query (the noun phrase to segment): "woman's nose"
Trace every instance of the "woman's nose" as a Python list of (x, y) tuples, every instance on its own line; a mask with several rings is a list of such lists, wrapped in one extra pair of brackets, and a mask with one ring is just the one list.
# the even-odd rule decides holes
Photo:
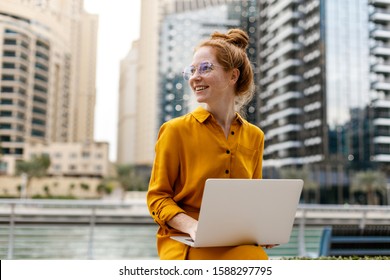
[(191, 75), (190, 80), (197, 80), (202, 76), (198, 73), (197, 69), (192, 76)]

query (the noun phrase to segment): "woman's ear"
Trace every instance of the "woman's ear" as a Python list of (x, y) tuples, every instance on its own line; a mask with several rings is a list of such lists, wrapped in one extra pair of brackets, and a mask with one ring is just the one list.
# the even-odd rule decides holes
[(235, 68), (232, 70), (231, 81), (234, 83), (236, 83), (240, 75), (240, 73), (239, 69)]

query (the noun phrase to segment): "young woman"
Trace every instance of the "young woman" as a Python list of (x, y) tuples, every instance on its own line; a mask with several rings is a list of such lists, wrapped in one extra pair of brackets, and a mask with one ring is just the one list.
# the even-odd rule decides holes
[(209, 39), (203, 42), (196, 48), (191, 65), (184, 69), (183, 76), (187, 80), (198, 102), (205, 104), (189, 114), (169, 121), (161, 126), (156, 145), (156, 154), (147, 197), (148, 207), (153, 218), (160, 226), (157, 235), (157, 248), (160, 259), (268, 259), (267, 255), (262, 247), (249, 245), (230, 247), (193, 248), (174, 240), (169, 236), (187, 233), (194, 239), (196, 235), (197, 223), (205, 181), (209, 178), (262, 178), (262, 159), (264, 144), (264, 133), (257, 127), (249, 123), (238, 113), (243, 105), (250, 101), (254, 93), (253, 70), (245, 51), (248, 44), (248, 35), (240, 29), (231, 29), (226, 34), (214, 32)]

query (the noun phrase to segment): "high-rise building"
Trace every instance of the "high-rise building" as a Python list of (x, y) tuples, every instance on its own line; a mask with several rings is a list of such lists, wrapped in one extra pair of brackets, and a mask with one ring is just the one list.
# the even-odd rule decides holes
[(138, 44), (138, 57), (136, 105), (136, 122), (134, 140), (134, 162), (130, 162), (139, 165), (151, 165), (154, 158), (154, 147), (158, 129), (157, 120), (157, 83), (158, 39), (158, 23), (160, 15), (160, 7), (161, 3), (167, 1), (141, 0), (141, 15), (140, 36)]
[(389, 174), (390, 172), (390, 65), (390, 1), (382, 0), (370, 0), (368, 9), (369, 21), (370, 73), (370, 102), (365, 109), (367, 113), (367, 117), (365, 117), (366, 126), (365, 134), (360, 136), (363, 138), (368, 135), (370, 140), (369, 145), (370, 149), (366, 152), (371, 162), (375, 162)]
[(134, 164), (136, 161), (136, 149), (135, 145), (137, 120), (137, 96), (138, 88), (137, 84), (138, 72), (138, 66), (139, 52), (138, 41), (134, 41), (131, 49), (125, 58), (121, 61), (120, 70), (120, 78), (118, 110), (118, 127), (117, 160), (117, 164)]
[(33, 1), (25, 0), (1, 0), (0, 8), (0, 136), (2, 159), (22, 159), (24, 143), (77, 142), (92, 142), (94, 131), (95, 84), (96, 68), (97, 31), (97, 16), (85, 12), (83, 8), (83, 0), (68, 1), (64, 0), (37, 0)]
[(335, 198), (333, 202), (343, 202), (343, 197), (348, 194), (349, 177), (352, 171), (370, 168), (381, 168), (388, 171), (390, 160), (390, 107), (389, 98), (390, 88), (388, 63), (390, 54), (388, 44), (389, 39), (390, 1), (378, 0), (348, 0), (344, 1), (332, 0), (286, 0), (278, 1), (260, 0), (258, 60), (260, 72), (258, 83), (259, 95), (259, 125), (266, 133), (264, 157), (265, 176), (275, 176), (275, 170), (284, 167), (309, 167), (312, 175), (328, 193), (335, 189)]

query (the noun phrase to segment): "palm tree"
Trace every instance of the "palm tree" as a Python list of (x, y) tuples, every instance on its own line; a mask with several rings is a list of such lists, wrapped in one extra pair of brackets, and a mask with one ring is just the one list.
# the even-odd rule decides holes
[(378, 201), (377, 192), (386, 192), (387, 179), (385, 174), (379, 171), (368, 170), (366, 171), (357, 172), (352, 179), (352, 183), (350, 189), (351, 194), (359, 192), (365, 193), (367, 198), (367, 204), (372, 205), (377, 205)]
[(319, 184), (310, 178), (309, 171), (305, 168), (297, 169), (299, 168), (295, 168), (291, 167), (293, 168), (285, 168), (281, 169), (281, 177), (285, 179), (301, 179), (304, 181), (303, 194), (303, 198), (305, 203), (309, 203), (309, 192), (312, 192), (311, 191), (316, 193), (316, 200), (318, 203), (319, 199)]
[(16, 164), (16, 175), (22, 175), (26, 176), (26, 183), (25, 185), (27, 197), (30, 197), (30, 185), (33, 178), (38, 178), (46, 176), (48, 168), (49, 168), (51, 163), (50, 158), (47, 154), (43, 154), (38, 156), (33, 156), (30, 161), (18, 161)]

